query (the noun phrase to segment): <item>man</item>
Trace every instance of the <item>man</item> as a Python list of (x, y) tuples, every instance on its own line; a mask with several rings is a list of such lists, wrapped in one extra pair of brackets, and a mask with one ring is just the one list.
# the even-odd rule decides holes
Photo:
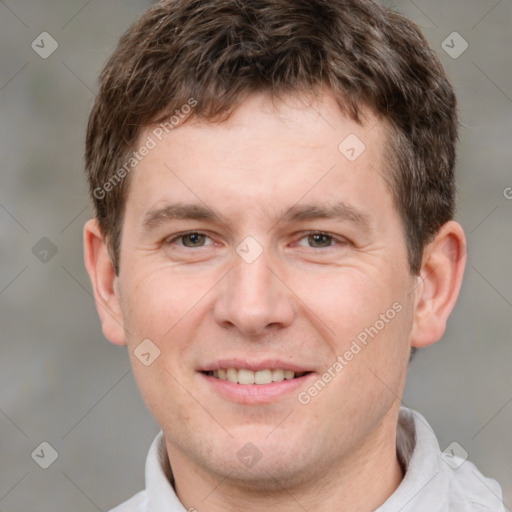
[(370, 0), (174, 0), (157, 3), (122, 38), (101, 76), (101, 87), (92, 111), (87, 136), (86, 167), (97, 216), (85, 225), (85, 256), (105, 336), (113, 343), (128, 346), (135, 377), (145, 402), (162, 430), (151, 446), (146, 465), (146, 488), (115, 511), (300, 511), (503, 511), (500, 486), (454, 453), (441, 454), (435, 435), (422, 415), (400, 406), (411, 350), (433, 344), (441, 338), (461, 285), (465, 262), (465, 238), (461, 226), (453, 220), (455, 144), (457, 135), (456, 98), (441, 65), (413, 23)]

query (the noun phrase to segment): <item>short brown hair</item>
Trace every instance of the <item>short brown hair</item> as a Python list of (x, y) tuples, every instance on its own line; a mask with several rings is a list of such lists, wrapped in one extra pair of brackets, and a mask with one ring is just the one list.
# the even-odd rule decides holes
[(415, 24), (403, 16), (371, 0), (164, 0), (155, 4), (122, 37), (100, 76), (100, 88), (89, 119), (85, 153), (86, 169), (98, 221), (108, 242), (116, 272), (119, 268), (119, 250), (124, 208), (129, 183), (128, 176), (103, 194), (104, 184), (118, 178), (143, 129), (167, 118), (194, 99), (193, 116), (213, 120), (226, 119), (251, 92), (267, 92), (274, 98), (291, 93), (314, 93), (327, 86), (332, 91), (343, 113), (361, 123), (361, 107), (367, 107), (391, 128), (386, 155), (394, 204), (403, 222), (411, 272), (418, 274), (424, 247), (442, 225), (453, 217), (455, 204), (454, 165), (458, 123), (455, 94), (439, 60)]

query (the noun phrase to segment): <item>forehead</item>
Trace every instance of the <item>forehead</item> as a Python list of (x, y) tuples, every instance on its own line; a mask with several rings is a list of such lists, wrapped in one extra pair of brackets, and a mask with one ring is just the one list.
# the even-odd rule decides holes
[[(275, 217), (283, 210), (303, 202), (311, 206), (322, 204), (336, 205), (343, 195), (345, 205), (357, 207), (365, 196), (367, 201), (389, 192), (385, 176), (383, 149), (387, 139), (386, 126), (368, 111), (363, 110), (362, 125), (344, 116), (332, 94), (326, 92), (320, 98), (308, 99), (291, 96), (273, 102), (266, 94), (252, 94), (226, 121), (214, 123), (194, 116), (168, 133), (161, 133), (157, 126), (148, 128), (140, 135), (139, 145), (150, 138), (155, 146), (140, 163), (132, 178), (128, 202), (134, 202), (140, 218), (147, 220), (149, 214), (168, 203), (187, 198), (187, 202), (223, 210), (229, 216)], [(381, 197), (373, 206), (386, 206)]]

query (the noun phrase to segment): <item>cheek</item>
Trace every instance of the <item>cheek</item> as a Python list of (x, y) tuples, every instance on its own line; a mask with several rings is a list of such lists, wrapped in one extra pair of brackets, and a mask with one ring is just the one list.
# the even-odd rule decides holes
[(304, 302), (310, 311), (308, 315), (323, 332), (326, 337), (333, 340), (338, 353), (360, 334), (364, 337), (365, 330), (377, 324), (378, 331), (388, 330), (401, 314), (396, 310), (403, 309), (405, 284), (400, 284), (399, 276), (392, 277), (391, 273), (385, 274), (385, 269), (372, 269), (372, 272), (362, 272), (355, 269), (338, 269), (325, 276), (303, 276), (294, 286), (298, 296), (304, 298)]
[(139, 275), (135, 275), (126, 283), (125, 292), (124, 315), (130, 334), (134, 333), (159, 340), (167, 338), (172, 330), (189, 314), (198, 306), (211, 286), (206, 275), (198, 276), (183, 275), (169, 269), (159, 268)]
[(350, 416), (354, 418), (361, 414), (360, 408), (379, 404), (385, 409), (398, 397), (405, 378), (407, 366), (409, 341), (412, 325), (413, 309), (411, 305), (411, 296), (404, 280), (401, 285), (391, 282), (389, 275), (381, 281), (359, 276), (359, 278), (346, 278), (332, 282), (333, 288), (336, 292), (319, 294), (313, 309), (326, 315), (322, 320), (329, 323), (330, 333), (323, 338), (330, 344), (331, 353), (324, 369), (329, 380), (326, 393), (314, 405), (325, 414), (332, 414), (334, 409), (343, 417)]
[(190, 421), (190, 416), (194, 414), (195, 403), (190, 399), (190, 393), (197, 394), (189, 382), (185, 381), (173, 368), (168, 369), (164, 359), (162, 355), (149, 366), (143, 366), (137, 361), (133, 360), (133, 373), (141, 396), (150, 412), (160, 426), (169, 433), (176, 431), (178, 425), (194, 425)]
[[(141, 394), (148, 408), (159, 424), (168, 428), (175, 420), (182, 423), (187, 421), (187, 413), (190, 409), (190, 396), (185, 390), (193, 392), (194, 386), (193, 376), (186, 371), (193, 354), (189, 342), (198, 323), (196, 316), (201, 303), (200, 297), (205, 291), (198, 289), (197, 283), (162, 269), (138, 274), (134, 272), (124, 283), (123, 291), (125, 298), (123, 309), (123, 315), (128, 332), (128, 343), (134, 376)], [(158, 356), (147, 367), (137, 356), (139, 344), (148, 338), (156, 345)]]

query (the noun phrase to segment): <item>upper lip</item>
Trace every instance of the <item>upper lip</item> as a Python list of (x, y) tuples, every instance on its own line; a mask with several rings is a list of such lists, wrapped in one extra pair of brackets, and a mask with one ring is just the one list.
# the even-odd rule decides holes
[(309, 372), (313, 371), (311, 367), (308, 367), (278, 359), (268, 359), (257, 361), (253, 360), (233, 358), (234, 359), (221, 359), (204, 365), (197, 371), (204, 372), (215, 371), (221, 369), (235, 368), (236, 369), (246, 369), (256, 371), (268, 369), (273, 370), (277, 369), (290, 370), (297, 373), (302, 372)]

